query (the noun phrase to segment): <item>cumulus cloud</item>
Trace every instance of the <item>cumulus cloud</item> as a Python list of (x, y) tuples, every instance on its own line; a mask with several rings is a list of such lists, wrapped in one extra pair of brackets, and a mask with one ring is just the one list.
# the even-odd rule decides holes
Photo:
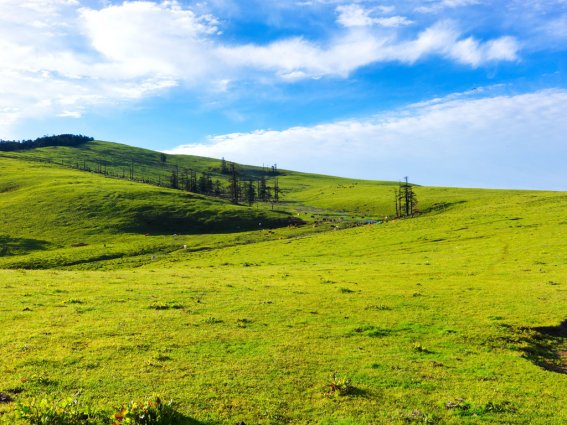
[[(143, 1), (127, 2), (96, 9), (83, 8), (77, 0), (2, 0), (0, 6), (0, 138), (9, 135), (10, 125), (26, 118), (53, 116), (78, 118), (91, 106), (108, 105), (140, 99), (188, 81), (202, 80), (210, 77), (210, 61), (203, 56), (208, 38), (217, 32), (217, 23), (214, 17), (207, 15), (198, 16), (175, 1), (165, 1), (158, 3)], [(216, 83), (213, 76), (211, 86)]]
[(416, 9), (417, 12), (424, 13), (436, 13), (448, 8), (457, 8), (474, 5), (480, 4), (483, 2), (480, 0), (438, 0), (424, 5), (418, 6)]
[[(8, 124), (22, 119), (41, 116), (76, 117), (87, 112), (93, 106), (117, 104), (143, 98), (176, 87), (221, 93), (231, 89), (229, 82), (259, 78), (292, 83), (299, 80), (329, 76), (345, 78), (361, 67), (378, 62), (398, 62), (410, 64), (434, 54), (473, 67), (496, 61), (512, 61), (517, 59), (519, 44), (512, 36), (483, 41), (462, 36), (456, 24), (438, 23), (417, 33), (401, 35), (397, 27), (408, 25), (410, 20), (402, 16), (386, 16), (394, 10), (387, 6), (367, 10), (358, 5), (345, 5), (339, 12), (345, 28), (325, 39), (316, 41), (303, 37), (287, 37), (266, 44), (227, 42), (223, 37), (219, 20), (210, 14), (197, 12), (175, 0), (153, 1), (130, 1), (98, 7), (87, 7), (77, 0), (1, 0), (0, 5), (0, 120), (4, 137)], [(381, 31), (374, 31), (374, 27), (381, 27)]]
[(519, 43), (512, 37), (502, 37), (482, 42), (473, 37), (461, 38), (461, 34), (452, 21), (442, 21), (424, 30), (413, 40), (389, 46), (388, 58), (408, 63), (413, 63), (422, 58), (434, 54), (449, 58), (463, 64), (475, 67), (495, 61), (513, 61), (518, 60)]
[(487, 62), (492, 61), (504, 60), (513, 61), (518, 60), (517, 53), (519, 49), (519, 44), (513, 37), (502, 37), (483, 44), (471, 37), (468, 38), (457, 42), (452, 46), (450, 54), (454, 59), (462, 63), (471, 65), (475, 67)]
[[(472, 187), (506, 187), (567, 189), (567, 182), (562, 163), (567, 154), (567, 146), (562, 135), (567, 134), (567, 122), (564, 118), (564, 112), (567, 107), (567, 90), (546, 90), (526, 94), (472, 97), (470, 93), (413, 105), (390, 113), (359, 120), (348, 120), (322, 124), (311, 127), (295, 127), (279, 131), (267, 130), (211, 136), (205, 143), (180, 146), (169, 152), (231, 159), (240, 162), (254, 164), (276, 162), (284, 168), (331, 174), (340, 170), (340, 175), (363, 178), (396, 180), (407, 174), (415, 181), (425, 184), (445, 184), (452, 181)], [(533, 178), (536, 172), (538, 176), (538, 186), (534, 187)]]
[(210, 15), (198, 16), (191, 10), (182, 8), (176, 1), (157, 3), (142, 1), (136, 1), (108, 7), (98, 10), (84, 8), (80, 10), (80, 21), (89, 44), (109, 62), (113, 71), (120, 71), (123, 77), (142, 77), (150, 75), (182, 77), (190, 79), (201, 76), (208, 70), (206, 50), (209, 36), (218, 32), (217, 20)]
[(447, 20), (433, 25), (418, 34), (413, 40), (403, 41), (389, 35), (378, 35), (364, 29), (348, 33), (331, 41), (328, 45), (322, 46), (299, 37), (275, 42), (264, 46), (252, 44), (240, 46), (220, 47), (216, 50), (227, 66), (270, 70), (285, 78), (290, 76), (299, 77), (318, 77), (331, 75), (346, 77), (359, 68), (376, 62), (398, 62), (410, 64), (431, 55), (438, 55), (474, 67), (497, 61), (513, 61), (518, 59), (517, 53), (520, 47), (513, 37), (503, 37), (482, 42), (470, 37), (463, 39), (455, 24)]
[[(338, 15), (337, 22), (345, 27), (359, 27), (376, 25), (380, 25), (386, 27), (398, 27), (412, 24), (413, 22), (407, 18), (402, 16), (380, 17), (373, 17), (372, 14), (373, 10), (363, 8), (363, 7), (357, 4), (351, 4), (347, 5), (341, 5), (336, 8)], [(393, 10), (387, 7), (381, 6), (383, 7), (375, 9), (383, 13)]]

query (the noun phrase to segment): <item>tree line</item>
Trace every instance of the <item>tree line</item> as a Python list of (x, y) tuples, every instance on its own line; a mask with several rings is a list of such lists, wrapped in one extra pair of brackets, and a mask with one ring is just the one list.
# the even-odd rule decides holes
[[(224, 180), (221, 180), (218, 176), (213, 180), (213, 174), (209, 172), (199, 173), (191, 169), (186, 168), (180, 169), (178, 165), (173, 166), (169, 180), (169, 187), (197, 193), (229, 199), (234, 204), (246, 203), (250, 206), (257, 202), (270, 202), (273, 210), (274, 204), (279, 202), (281, 193), (278, 177), (277, 165), (271, 166), (271, 172), (264, 171), (259, 177), (246, 176), (234, 162), (228, 162), (222, 157), (219, 171)], [(273, 179), (269, 179), (266, 174), (271, 175)], [(163, 155), (161, 160), (165, 163)]]
[[(162, 168), (167, 168), (171, 170), (169, 174), (159, 175), (153, 179), (143, 172), (147, 165), (133, 159), (125, 166), (114, 165), (104, 160), (95, 160), (79, 159), (71, 161), (35, 158), (36, 161), (52, 163), (84, 171), (92, 172), (115, 178), (124, 179), (180, 190), (228, 199), (235, 204), (245, 203), (251, 205), (257, 202), (272, 202), (272, 210), (275, 203), (279, 203), (281, 192), (279, 186), (277, 164), (272, 165), (267, 169), (263, 168), (261, 175), (257, 177), (247, 175), (235, 163), (229, 162), (222, 158), (218, 169), (205, 172), (198, 172), (192, 169), (167, 164), (167, 156), (161, 153), (159, 159)], [(66, 134), (61, 134), (20, 141), (0, 140), (0, 151), (8, 152), (53, 146), (62, 146), (75, 147), (94, 140), (94, 138), (82, 135)]]
[(249, 205), (259, 202), (267, 202), (272, 204), (272, 209), (280, 200), (282, 191), (279, 186), (277, 164), (264, 169), (255, 176), (244, 172), (237, 164), (227, 161), (223, 158), (218, 168), (211, 168), (203, 173), (187, 167), (182, 167), (177, 164), (167, 164), (167, 158), (166, 154), (160, 154), (159, 166), (165, 173), (157, 175), (147, 172), (148, 164), (131, 159), (126, 165), (115, 165), (105, 160), (96, 160), (78, 159), (70, 161), (51, 159), (35, 159), (44, 162), (53, 163), (75, 169), (101, 174), (109, 177), (133, 181), (226, 199), (235, 204), (245, 203)]
[(8, 140), (0, 140), (0, 151), (4, 151), (7, 152), (12, 151), (27, 150), (35, 148), (54, 146), (69, 146), (74, 147), (94, 140), (94, 138), (82, 135), (66, 134), (62, 134), (60, 135), (44, 136), (31, 140), (12, 141)]

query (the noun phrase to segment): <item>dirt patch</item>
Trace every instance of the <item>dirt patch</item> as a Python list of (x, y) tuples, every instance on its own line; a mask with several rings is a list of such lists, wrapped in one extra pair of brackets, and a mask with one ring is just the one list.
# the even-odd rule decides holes
[(13, 401), (12, 397), (9, 395), (4, 393), (0, 393), (0, 403), (9, 403)]

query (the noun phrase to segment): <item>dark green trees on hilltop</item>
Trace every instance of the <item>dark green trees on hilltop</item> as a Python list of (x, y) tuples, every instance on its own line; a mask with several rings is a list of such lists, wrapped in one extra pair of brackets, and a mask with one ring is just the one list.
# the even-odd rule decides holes
[(0, 151), (14, 151), (53, 146), (78, 146), (94, 140), (94, 138), (82, 135), (64, 134), (59, 135), (45, 136), (32, 140), (12, 141), (0, 140)]

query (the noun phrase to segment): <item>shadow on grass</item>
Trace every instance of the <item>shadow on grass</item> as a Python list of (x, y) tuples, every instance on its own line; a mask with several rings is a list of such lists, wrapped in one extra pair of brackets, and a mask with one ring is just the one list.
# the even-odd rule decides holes
[(524, 349), (524, 356), (535, 364), (547, 370), (558, 373), (567, 374), (567, 319), (557, 326), (531, 328), (531, 336), (524, 341), (527, 343)]
[(354, 387), (349, 390), (347, 397), (353, 397), (370, 398), (371, 394), (371, 392), (367, 390), (358, 387)]
[(423, 214), (439, 212), (443, 212), (448, 209), (460, 204), (466, 203), (466, 201), (464, 200), (458, 200), (460, 201), (446, 202), (436, 203), (426, 208), (421, 210), (422, 215)]
[[(117, 229), (121, 232), (154, 235), (189, 234), (218, 234), (235, 233), (266, 229), (272, 229), (290, 226), (298, 226), (306, 224), (303, 220), (291, 216), (289, 212), (279, 211), (268, 212), (264, 211), (256, 211), (242, 206), (241, 211), (213, 215), (209, 212), (202, 212), (188, 213), (176, 211), (155, 211), (151, 210), (138, 212), (128, 221)], [(279, 217), (273, 215), (279, 213)]]
[(50, 247), (50, 243), (46, 241), (42, 240), (21, 238), (13, 238), (5, 236), (0, 236), (0, 257), (7, 256), (16, 255), (39, 250), (45, 250)]
[(210, 423), (202, 422), (190, 417), (182, 415), (181, 415), (177, 417), (175, 421), (175, 425), (212, 425), (212, 423)]

